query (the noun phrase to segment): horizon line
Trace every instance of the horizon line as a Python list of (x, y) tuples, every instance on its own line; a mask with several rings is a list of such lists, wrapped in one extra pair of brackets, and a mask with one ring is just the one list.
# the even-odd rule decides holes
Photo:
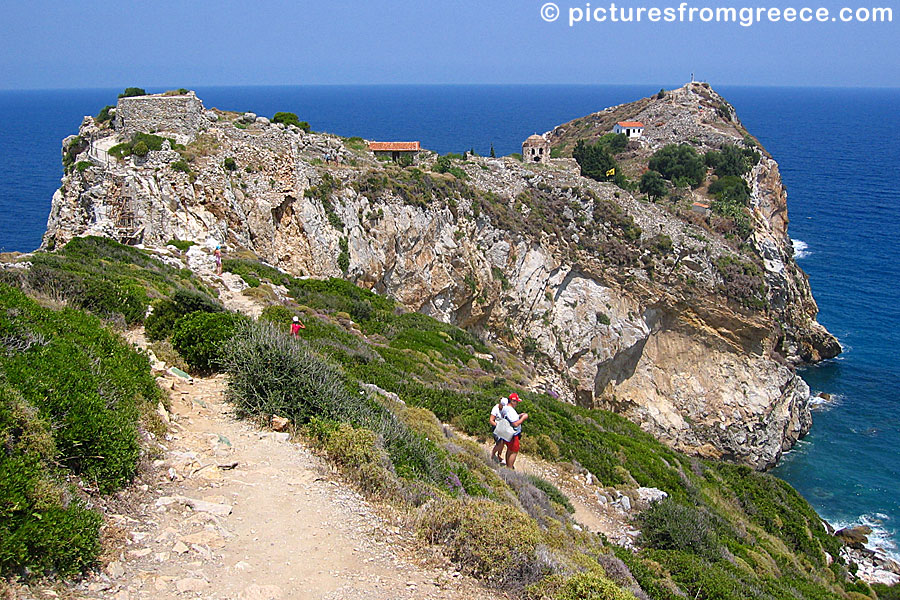
[[(198, 88), (253, 88), (326, 87), (499, 87), (504, 86), (519, 87), (654, 87), (659, 84), (643, 83), (577, 83), (573, 82), (539, 83), (518, 82), (490, 83), (431, 82), (427, 83), (403, 82), (370, 82), (366, 83), (277, 83), (235, 84), (200, 84), (193, 86), (183, 86), (149, 85), (145, 84), (147, 88), (157, 88), (165, 91), (182, 88), (194, 91)], [(727, 87), (781, 89), (822, 89), (845, 90), (900, 90), (900, 86), (894, 85), (830, 85), (742, 84), (722, 83), (714, 84), (705, 80), (697, 80), (696, 83), (706, 83), (714, 87)], [(122, 86), (95, 86), (89, 87), (21, 88), (16, 87), (6, 88), (0, 87), (0, 93), (23, 92), (99, 91), (118, 90)], [(670, 87), (661, 87), (667, 91), (682, 87), (690, 82)]]

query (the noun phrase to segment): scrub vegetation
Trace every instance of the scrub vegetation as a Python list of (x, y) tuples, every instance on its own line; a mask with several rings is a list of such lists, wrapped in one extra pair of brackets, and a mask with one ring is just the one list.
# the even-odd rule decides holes
[[(811, 507), (785, 482), (740, 466), (688, 457), (666, 447), (632, 423), (612, 413), (578, 407), (526, 390), (523, 364), (468, 332), (417, 313), (407, 313), (394, 301), (338, 279), (298, 279), (253, 259), (227, 259), (223, 266), (257, 289), (280, 284), (289, 291), (288, 302), (273, 302), (256, 321), (228, 312), (189, 273), (165, 265), (148, 253), (93, 237), (33, 257), (33, 270), (107, 285), (92, 303), (61, 293), (51, 308), (29, 298), (22, 289), (50, 304), (47, 288), (36, 288), (30, 274), (2, 277), (10, 284), (0, 284), (0, 517), (0, 565), (5, 573), (78, 573), (97, 559), (100, 516), (87, 507), (90, 495), (114, 492), (133, 478), (140, 451), (140, 432), (157, 428), (152, 409), (161, 398), (144, 357), (129, 348), (96, 316), (124, 315), (119, 324), (145, 322), (148, 336), (180, 355), (195, 372), (225, 371), (229, 377), (228, 397), (241, 417), (266, 422), (274, 415), (286, 417), (366, 495), (405, 509), (423, 541), (441, 545), (460, 570), (525, 598), (782, 599), (842, 599), (859, 590), (839, 556), (839, 541), (828, 533)], [(605, 539), (574, 526), (571, 501), (550, 482), (501, 468), (488, 459), (487, 442), (487, 413), (496, 399), (514, 390), (523, 398), (520, 410), (530, 413), (522, 448), (568, 469), (592, 474), (603, 485), (628, 491), (640, 486), (661, 488), (669, 496), (641, 512), (636, 524), (642, 531), (636, 552), (610, 545)], [(294, 339), (285, 330), (292, 315), (299, 314), (307, 327)], [(631, 225), (621, 220), (623, 236)]]

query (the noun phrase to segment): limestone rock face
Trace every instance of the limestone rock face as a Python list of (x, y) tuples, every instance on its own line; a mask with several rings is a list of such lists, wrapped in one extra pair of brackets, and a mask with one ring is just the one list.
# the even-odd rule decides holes
[[(106, 235), (127, 243), (162, 246), (172, 239), (225, 243), (227, 250), (244, 249), (295, 275), (341, 277), (397, 299), (403, 306), (481, 333), (487, 339), (519, 351), (535, 368), (532, 387), (571, 402), (619, 411), (676, 448), (698, 455), (733, 459), (763, 470), (810, 428), (809, 391), (790, 364), (835, 356), (841, 348), (815, 319), (817, 309), (804, 274), (794, 262), (787, 232), (786, 196), (775, 161), (765, 154), (747, 178), (752, 192), (754, 254), (743, 256), (716, 235), (682, 218), (664, 205), (650, 203), (610, 184), (582, 178), (570, 158), (526, 165), (512, 159), (473, 158), (457, 164), (467, 178), (430, 173), (434, 155), (419, 156), (415, 170), (385, 165), (350, 140), (273, 125), (255, 115), (204, 110), (198, 99), (197, 125), (183, 151), (164, 150), (117, 161), (105, 151), (127, 138), (127, 128), (108, 128), (87, 118), (78, 133), (91, 144), (77, 157), (96, 166), (66, 175), (54, 198), (43, 245), (55, 247), (79, 235)], [(590, 116), (546, 134), (554, 145), (565, 148), (574, 132), (588, 137), (608, 119), (633, 118), (647, 124), (643, 139), (629, 151), (636, 161), (671, 141), (694, 139), (713, 148), (744, 139), (737, 117), (723, 124), (714, 106), (723, 101), (710, 90), (689, 85), (660, 99), (647, 99)], [(723, 296), (723, 275), (716, 266), (725, 256), (757, 263), (765, 283), (765, 310), (749, 308)], [(194, 116), (175, 119), (174, 129), (195, 123)]]

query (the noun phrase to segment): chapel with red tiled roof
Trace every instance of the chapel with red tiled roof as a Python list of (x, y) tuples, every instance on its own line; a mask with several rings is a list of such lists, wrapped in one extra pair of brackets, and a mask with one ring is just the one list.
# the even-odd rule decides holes
[(644, 123), (637, 121), (620, 121), (613, 127), (613, 133), (618, 134), (625, 134), (630, 139), (638, 139), (643, 135), (644, 129)]
[(414, 157), (417, 153), (421, 151), (421, 146), (419, 141), (400, 142), (381, 142), (373, 141), (368, 143), (368, 149), (374, 153), (377, 158), (388, 158), (396, 162), (400, 160), (403, 155)]

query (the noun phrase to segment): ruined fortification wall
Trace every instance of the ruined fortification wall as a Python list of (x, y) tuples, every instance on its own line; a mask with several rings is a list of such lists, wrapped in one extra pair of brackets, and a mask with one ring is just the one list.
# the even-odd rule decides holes
[(177, 135), (179, 143), (192, 140), (205, 122), (205, 110), (201, 100), (192, 93), (171, 96), (153, 95), (120, 98), (117, 105), (114, 126), (119, 135), (126, 137), (136, 132), (156, 133), (161, 131)]

